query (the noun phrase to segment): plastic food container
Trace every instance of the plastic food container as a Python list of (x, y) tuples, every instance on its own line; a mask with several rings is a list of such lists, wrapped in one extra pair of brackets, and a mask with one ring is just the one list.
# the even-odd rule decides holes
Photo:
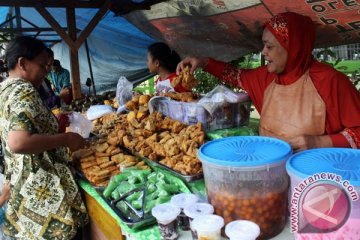
[(201, 239), (208, 240), (220, 240), (221, 238), (221, 229), (224, 225), (224, 220), (221, 216), (215, 215), (203, 215), (193, 218), (195, 219), (191, 222), (191, 226), (193, 230), (194, 229), (198, 237), (198, 239), (203, 240)]
[(181, 194), (174, 195), (171, 199), (171, 203), (179, 207), (181, 211), (178, 217), (178, 220), (179, 226), (182, 230), (186, 231), (190, 230), (190, 225), (189, 218), (185, 215), (183, 209), (187, 206), (195, 203), (199, 200), (197, 196), (193, 194), (189, 193), (179, 193)]
[(208, 142), (200, 148), (198, 154), (203, 166), (205, 181), (209, 202), (214, 206), (216, 214), (224, 217), (225, 223), (240, 219), (253, 221), (260, 226), (261, 232), (260, 239), (268, 239), (280, 233), (285, 226), (286, 220), (289, 179), (285, 167), (285, 162), (290, 156), (292, 152), (290, 145), (284, 141), (269, 137), (249, 136), (244, 137), (229, 137)]
[(230, 240), (256, 240), (256, 239), (260, 234), (260, 230), (259, 226), (255, 223), (250, 221), (244, 220), (236, 220), (238, 221), (234, 221), (227, 224), (225, 230), (226, 235), (228, 236)]
[(205, 203), (197, 203), (189, 205), (188, 205), (184, 210), (185, 215), (189, 217), (192, 220), (196, 217), (198, 216), (205, 215), (213, 214), (214, 210), (214, 208), (211, 204)]
[(291, 210), (290, 222), (297, 219), (298, 224), (290, 226), (297, 232), (296, 239), (360, 239), (360, 202), (359, 198), (360, 192), (360, 150), (341, 148), (324, 148), (304, 151), (296, 154), (290, 158), (286, 165), (287, 171), (291, 179), (291, 192), (289, 202), (289, 207)]
[(211, 115), (200, 103), (194, 102), (183, 102), (172, 100), (162, 97), (153, 97), (149, 103), (150, 113), (157, 111), (173, 119), (189, 125), (195, 124), (201, 122), (205, 131), (209, 131), (246, 125), (249, 124), (251, 103), (248, 94), (242, 93), (236, 93), (238, 96), (238, 102), (230, 103), (225, 101), (221, 103), (217, 109)]
[(158, 223), (161, 237), (164, 240), (174, 240), (178, 238), (177, 225), (177, 220), (176, 222), (177, 217), (180, 213), (180, 208), (177, 206), (173, 204), (167, 203), (163, 204), (160, 204), (153, 208), (152, 210), (152, 214), (156, 219)]
[[(211, 204), (205, 203), (195, 203), (185, 207), (184, 212), (188, 219), (191, 227), (191, 222), (192, 222), (194, 218), (199, 216), (213, 214), (214, 212), (214, 208)], [(195, 230), (193, 229), (191, 229), (193, 240), (197, 240), (198, 238)]]

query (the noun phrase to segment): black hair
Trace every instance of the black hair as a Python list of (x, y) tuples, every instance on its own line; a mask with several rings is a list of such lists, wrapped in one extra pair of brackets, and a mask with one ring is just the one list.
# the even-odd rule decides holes
[(46, 50), (47, 53), (49, 57), (54, 57), (54, 52), (52, 51), (53, 50), (47, 47)]
[(8, 69), (11, 70), (15, 69), (17, 63), (19, 58), (23, 57), (29, 60), (32, 60), (42, 53), (46, 48), (46, 47), (43, 42), (32, 37), (26, 36), (20, 36), (11, 41), (7, 47), (5, 57)]
[[(1, 58), (0, 60), (0, 74), (8, 71), (7, 67), (5, 63)], [(1, 75), (0, 77), (1, 79)]]
[(60, 67), (61, 65), (59, 60), (57, 59), (55, 59), (53, 63), (53, 66)]
[(152, 56), (154, 60), (158, 60), (161, 66), (168, 70), (170, 72), (175, 72), (176, 70), (177, 64), (181, 61), (180, 57), (177, 52), (173, 50), (166, 44), (162, 42), (158, 42), (153, 44), (152, 44), (148, 47), (148, 51)]

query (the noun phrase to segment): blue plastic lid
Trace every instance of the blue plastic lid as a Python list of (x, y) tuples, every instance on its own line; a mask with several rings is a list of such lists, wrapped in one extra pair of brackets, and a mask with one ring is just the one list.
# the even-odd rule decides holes
[(290, 174), (293, 174), (302, 178), (305, 178), (318, 173), (333, 173), (338, 175), (342, 177), (342, 180), (348, 180), (352, 185), (359, 186), (360, 184), (360, 150), (351, 149), (343, 148), (321, 148), (319, 149), (314, 149), (300, 152), (292, 156), (288, 161), (286, 165), (287, 172)]
[(203, 162), (210, 163), (222, 166), (242, 167), (251, 166), (259, 166), (279, 162), (288, 158), (293, 153), (290, 145), (284, 141), (275, 138), (258, 136), (237, 136), (235, 137), (229, 137), (208, 142), (201, 146), (198, 152), (199, 159)]

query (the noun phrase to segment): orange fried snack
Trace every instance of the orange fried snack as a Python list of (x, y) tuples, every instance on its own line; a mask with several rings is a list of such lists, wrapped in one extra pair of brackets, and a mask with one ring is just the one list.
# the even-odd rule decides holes
[(171, 83), (173, 87), (175, 87), (180, 84), (181, 85), (187, 89), (190, 90), (196, 86), (198, 82), (197, 81), (190, 72), (190, 70), (188, 66), (182, 70), (182, 71)]

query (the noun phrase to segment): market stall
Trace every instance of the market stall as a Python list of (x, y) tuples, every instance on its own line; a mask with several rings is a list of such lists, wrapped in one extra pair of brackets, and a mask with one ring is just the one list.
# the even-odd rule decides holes
[[(290, 173), (295, 167), (297, 173), (308, 169), (302, 165), (286, 166), (292, 158), (292, 148), (287, 142), (271, 137), (258, 137), (253, 124), (249, 119), (250, 106), (247, 94), (234, 92), (220, 85), (207, 94), (202, 96), (189, 92), (180, 93), (172, 92), (161, 93), (157, 96), (135, 94), (118, 109), (127, 110), (120, 113), (109, 113), (92, 121), (96, 125), (92, 132), (95, 136), (89, 139), (91, 146), (73, 153), (79, 177), (79, 184), (84, 191), (87, 206), (92, 221), (93, 237), (98, 235), (110, 239), (122, 239), (122, 235), (129, 239), (191, 239), (191, 235), (196, 239), (220, 239), (220, 234), (224, 237), (238, 236), (238, 232), (253, 226), (252, 239), (290, 239), (319, 233), (319, 229), (308, 230), (306, 225), (298, 225), (306, 231), (294, 234), (290, 233), (295, 225), (288, 220)], [(188, 206), (200, 203), (206, 203), (213, 209), (210, 214), (198, 215), (192, 218), (187, 213)], [(349, 219), (345, 217), (339, 231), (327, 230), (323, 234), (343, 235), (356, 230)], [(345, 155), (335, 152), (339, 158), (344, 157), (353, 162), (359, 152), (344, 151)], [(338, 169), (340, 165), (332, 165), (329, 171), (333, 171), (352, 182), (354, 181)], [(184, 197), (178, 205), (174, 199), (184, 195), (195, 199), (190, 205)], [(316, 215), (311, 218), (320, 221), (322, 216)], [(306, 212), (309, 206), (305, 205), (300, 210)], [(305, 218), (300, 224), (310, 221), (304, 213)], [(115, 101), (106, 100), (109, 105)], [(169, 217), (164, 220), (165, 212)], [(186, 221), (191, 222), (186, 228)], [(295, 178), (291, 184), (299, 180)], [(329, 161), (328, 156), (323, 161)]]
[[(92, 234), (95, 238), (120, 239), (124, 236), (128, 239), (160, 239), (159, 227), (150, 212), (154, 207), (170, 201), (176, 195), (180, 193), (191, 193), (197, 196), (197, 201), (215, 203), (215, 212), (225, 218), (225, 224), (237, 218), (227, 218), (219, 204), (213, 194), (207, 195), (202, 166), (199, 160), (198, 153), (199, 148), (208, 140), (237, 135), (257, 135), (258, 121), (250, 120), (250, 103), (247, 94), (234, 92), (227, 88), (220, 86), (202, 97), (194, 93), (187, 92), (183, 93), (169, 92), (157, 96), (143, 95), (134, 95), (125, 105), (126, 111), (119, 114), (97, 110), (99, 114), (94, 114), (93, 110), (94, 106), (84, 105), (88, 110), (86, 115), (93, 120), (94, 126), (92, 133), (95, 137), (90, 138), (91, 147), (73, 153), (73, 157), (77, 163), (76, 168), (80, 186), (83, 190), (88, 211), (91, 218)], [(190, 231), (179, 231), (180, 239), (191, 239)], [(109, 99), (105, 103), (117, 108), (116, 102)], [(280, 208), (287, 206), (285, 201)], [(285, 229), (283, 235), (289, 235)], [(133, 218), (134, 213), (140, 215)], [(121, 205), (124, 201), (128, 206)], [(221, 180), (214, 176), (216, 181)]]

